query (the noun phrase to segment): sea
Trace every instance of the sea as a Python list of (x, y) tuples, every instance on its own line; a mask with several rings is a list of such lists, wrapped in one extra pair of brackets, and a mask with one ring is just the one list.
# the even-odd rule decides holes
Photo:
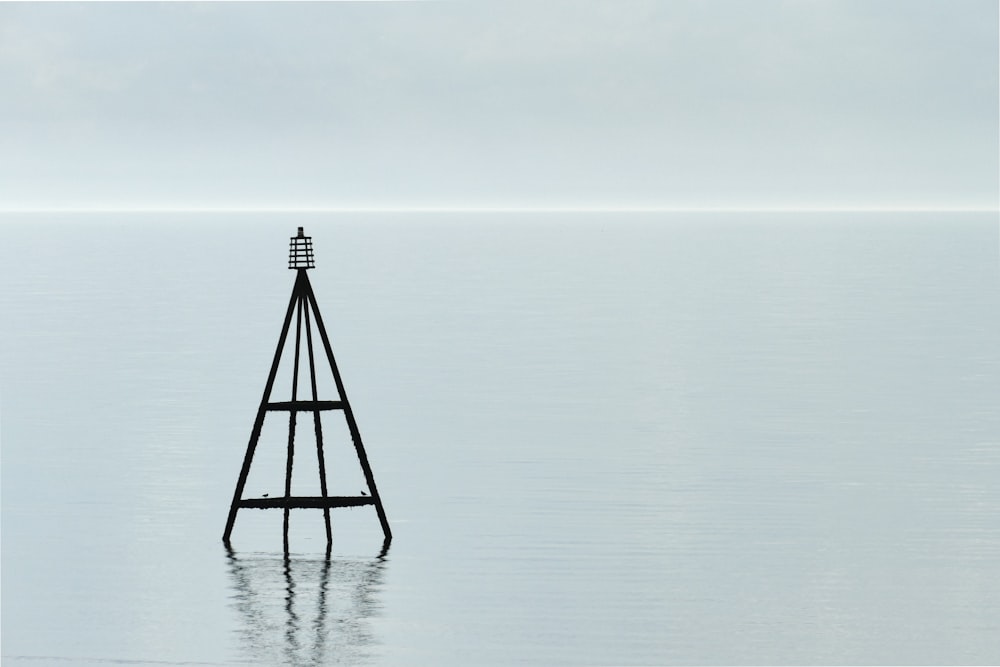
[[(770, 665), (1000, 664), (1000, 237), (996, 212), (268, 212), (5, 213), (0, 218), (0, 587), (3, 665)], [(374, 507), (334, 508), (329, 555), (321, 509), (292, 509), (285, 552), (282, 509), (240, 509), (228, 550), (221, 538), (297, 274), (286, 267), (289, 240), (301, 226), (314, 243), (315, 268), (307, 271), (394, 539), (386, 546)], [(290, 412), (267, 412), (243, 497), (283, 496)], [(330, 495), (370, 494), (340, 410), (321, 414)], [(319, 484), (312, 413), (299, 414), (291, 495), (317, 495)], [(291, 344), (285, 344), (270, 401), (291, 400)], [(317, 351), (318, 399), (338, 399), (328, 364)]]

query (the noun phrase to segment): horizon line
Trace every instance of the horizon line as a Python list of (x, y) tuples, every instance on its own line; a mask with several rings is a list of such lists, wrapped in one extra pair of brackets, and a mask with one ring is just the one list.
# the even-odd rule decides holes
[(940, 206), (888, 205), (876, 206), (854, 205), (830, 206), (646, 206), (611, 205), (607, 206), (425, 206), (248, 206), (228, 205), (224, 206), (128, 206), (0, 207), (0, 214), (33, 213), (410, 213), (460, 213), (464, 212), (501, 213), (687, 213), (748, 213), (901, 212), (976, 212), (983, 213), (1000, 212), (1000, 206)]

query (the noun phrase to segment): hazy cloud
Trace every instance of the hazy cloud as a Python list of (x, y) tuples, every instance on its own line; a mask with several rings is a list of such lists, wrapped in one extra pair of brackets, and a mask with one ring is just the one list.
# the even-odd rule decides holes
[(637, 204), (641, 205), (880, 204), (997, 205), (998, 137), (997, 3), (988, 1), (643, 1), (624, 2), (0, 4), (0, 129), (3, 137), (0, 194), (7, 205), (174, 205)]

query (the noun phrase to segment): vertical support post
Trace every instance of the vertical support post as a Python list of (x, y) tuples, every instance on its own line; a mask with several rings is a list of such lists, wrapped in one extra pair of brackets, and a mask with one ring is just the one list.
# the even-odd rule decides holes
[[(293, 404), (297, 399), (297, 390), (301, 341), (302, 315), (304, 300), (300, 293), (298, 300), (296, 323), (295, 345), (292, 376), (291, 400)], [(287, 500), (291, 495), (291, 487), (294, 453), (294, 443), (297, 415), (297, 411), (293, 408), (289, 414), (289, 429), (284, 496)], [(284, 551), (288, 553), (288, 537), (290, 508), (286, 506), (284, 510), (283, 533)], [(304, 270), (299, 270), (300, 275), (304, 275)]]
[(280, 359), (292, 318), (293, 310), (301, 295), (302, 272), (299, 272), (286, 313), (271, 367), (250, 437), (247, 449), (234, 493), (223, 536), (223, 542), (228, 546), (238, 510), (238, 504), (242, 496), (254, 454), (261, 432), (266, 412), (266, 406), (272, 390)]
[[(321, 494), (326, 499), (328, 495), (321, 418), (319, 410), (314, 410), (313, 414)], [(318, 396), (314, 355), (308, 303), (305, 309), (305, 328), (309, 363), (312, 401), (318, 401)], [(330, 507), (324, 507), (323, 511), (327, 542), (328, 555), (332, 547), (332, 534), (330, 518)], [(301, 302), (306, 302), (304, 295)]]
[(344, 385), (334, 358), (331, 345), (309, 281), (307, 276), (303, 282), (302, 288), (313, 310), (320, 335), (343, 406), (345, 416), (355, 449), (365, 477), (383, 532), (386, 541), (391, 540), (391, 532), (370, 466), (352, 410), (350, 406)]

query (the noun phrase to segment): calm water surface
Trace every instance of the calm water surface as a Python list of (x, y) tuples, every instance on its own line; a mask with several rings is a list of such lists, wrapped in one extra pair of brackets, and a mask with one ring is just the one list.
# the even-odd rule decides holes
[[(663, 215), (659, 214), (9, 215), (0, 220), (0, 434), (2, 438), (2, 651), (4, 665), (195, 664), (222, 665), (1000, 663), (1000, 246), (995, 214)], [(320, 512), (293, 511), (292, 556), (281, 556), (281, 512), (241, 511), (229, 554), (219, 541), (294, 276), (285, 266), (287, 239), (300, 224), (314, 237), (318, 268), (310, 273), (396, 539), (385, 555), (373, 509), (335, 510), (333, 557), (326, 561)], [(246, 495), (280, 494), (287, 417), (268, 420)], [(352, 451), (330, 425), (331, 492), (354, 496), (363, 486)], [(315, 473), (305, 461), (292, 492), (314, 493)], [(280, 375), (274, 400), (287, 400), (290, 376)]]

